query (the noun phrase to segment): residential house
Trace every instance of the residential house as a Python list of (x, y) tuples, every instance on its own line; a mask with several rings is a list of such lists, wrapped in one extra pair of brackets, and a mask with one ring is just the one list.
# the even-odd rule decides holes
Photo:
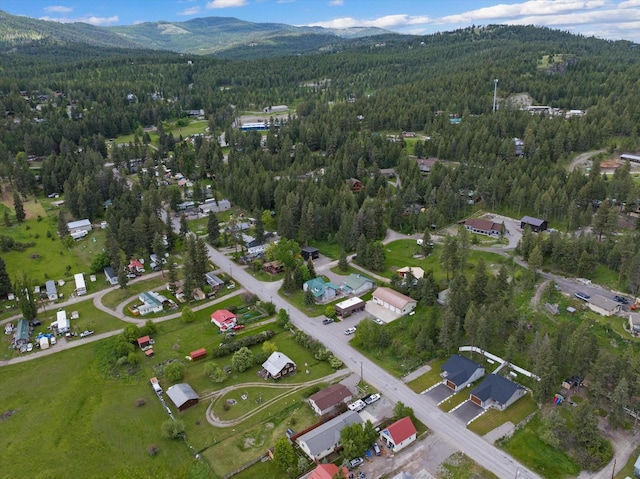
[(379, 287), (373, 292), (372, 299), (374, 303), (400, 315), (404, 315), (408, 314), (415, 309), (417, 305), (417, 301), (412, 298), (387, 287)]
[(205, 274), (205, 280), (207, 283), (212, 289), (212, 291), (216, 292), (220, 290), (224, 285), (224, 281), (212, 272), (209, 272)]
[(25, 345), (29, 342), (30, 336), (29, 322), (25, 319), (21, 319), (17, 321), (17, 325), (14, 331), (14, 346), (19, 347)]
[(438, 161), (437, 158), (430, 158), (426, 159), (422, 158), (420, 158), (416, 160), (419, 168), (419, 171), (423, 174), (429, 174), (431, 170), (434, 166), (437, 161)]
[(59, 334), (63, 334), (70, 331), (70, 322), (67, 316), (66, 311), (61, 310), (56, 312), (56, 321), (51, 324), (52, 329), (56, 328)]
[(193, 299), (196, 301), (200, 301), (205, 299), (206, 297), (205, 293), (199, 288), (194, 288), (192, 295)]
[(629, 312), (629, 329), (630, 333), (634, 336), (640, 336), (640, 313), (633, 312)]
[(252, 236), (246, 234), (242, 234), (241, 236), (244, 244), (246, 248), (254, 248), (260, 245), (261, 243)]
[(634, 464), (634, 468), (633, 473), (635, 477), (640, 477), (640, 456), (638, 456), (638, 457)]
[(364, 311), (366, 307), (366, 303), (358, 297), (352, 297), (335, 305), (335, 309), (336, 313), (340, 318), (344, 319), (348, 317), (357, 312)]
[(530, 228), (532, 232), (538, 232), (545, 231), (548, 227), (548, 223), (546, 220), (535, 218), (528, 216), (523, 216), (520, 223), (520, 228), (523, 229), (527, 226), (531, 227)]
[(45, 286), (47, 297), (49, 301), (54, 301), (58, 299), (58, 295), (56, 285), (54, 281), (53, 280), (50, 280), (46, 281)]
[(143, 316), (148, 314), (162, 312), (164, 308), (164, 304), (170, 302), (167, 298), (155, 292), (151, 291), (147, 291), (140, 294), (137, 298), (143, 303), (137, 306), (136, 308), (139, 314)]
[(166, 391), (167, 395), (178, 409), (181, 412), (189, 408), (198, 404), (199, 399), (198, 395), (189, 384), (181, 383), (169, 387)]
[(337, 295), (340, 290), (339, 286), (331, 282), (325, 282), (320, 276), (307, 281), (303, 285), (303, 291), (311, 291), (316, 302), (321, 303), (332, 301)]
[(276, 380), (288, 375), (295, 374), (297, 368), (295, 363), (287, 356), (283, 353), (277, 351), (272, 353), (266, 361), (262, 364), (263, 370), (258, 373), (264, 379), (272, 379)]
[(403, 216), (418, 215), (422, 212), (426, 211), (424, 205), (416, 203), (413, 203), (405, 208), (403, 211)]
[(517, 137), (513, 138), (515, 150), (515, 155), (519, 157), (523, 157), (524, 141), (521, 139)]
[(340, 383), (336, 383), (310, 396), (308, 399), (309, 404), (316, 414), (320, 415), (324, 415), (334, 411), (340, 404), (345, 404), (351, 401), (352, 397), (352, 393), (347, 387)]
[(139, 347), (143, 350), (151, 346), (151, 340), (150, 336), (146, 335), (137, 339), (137, 343)]
[(211, 322), (217, 326), (222, 332), (231, 331), (236, 325), (237, 320), (237, 316), (229, 311), (225, 309), (221, 310), (218, 310), (211, 314)]
[(319, 252), (318, 248), (308, 246), (301, 249), (301, 254), (304, 260), (308, 261), (310, 257), (313, 261), (314, 260), (319, 258)]
[(358, 413), (354, 411), (348, 411), (340, 415), (299, 436), (296, 441), (303, 452), (313, 461), (319, 461), (332, 453), (340, 444), (340, 431), (345, 427), (354, 424), (364, 424), (364, 422)]
[(89, 219), (85, 219), (81, 220), (67, 223), (67, 228), (70, 235), (74, 235), (75, 233), (82, 232), (87, 232), (92, 230), (92, 225)]
[(485, 374), (485, 368), (474, 361), (461, 355), (453, 354), (442, 366), (443, 376), (445, 385), (454, 391), (460, 391), (481, 377)]
[(128, 266), (128, 270), (132, 273), (136, 274), (140, 274), (145, 272), (144, 266), (139, 260), (135, 259), (131, 259), (129, 264)]
[(272, 261), (270, 262), (264, 263), (262, 269), (268, 273), (274, 275), (281, 273), (284, 271), (284, 265), (278, 261)]
[(409, 273), (415, 280), (423, 279), (425, 272), (422, 267), (412, 267), (406, 266), (401, 268), (396, 271), (399, 276), (405, 280), (409, 277)]
[(481, 234), (489, 236), (499, 236), (502, 232), (503, 228), (502, 224), (487, 220), (475, 218), (472, 218), (465, 220), (464, 224), (466, 229), (471, 232), (477, 234)]
[(603, 316), (610, 316), (615, 314), (620, 311), (622, 307), (621, 304), (613, 300), (600, 295), (594, 294), (589, 299), (586, 303), (587, 307), (593, 311)]
[(116, 274), (113, 269), (109, 266), (108, 266), (104, 268), (104, 273), (107, 281), (112, 285), (117, 285), (118, 283), (118, 278)]
[(415, 441), (417, 436), (417, 431), (410, 417), (408, 416), (401, 419), (388, 426), (387, 428), (380, 431), (380, 437), (393, 452), (398, 452)]
[(485, 378), (478, 386), (471, 391), (470, 396), (470, 400), (477, 405), (485, 409), (494, 408), (503, 411), (516, 401), (526, 394), (526, 390), (521, 386), (500, 375), (494, 374), (488, 374)]
[(332, 463), (328, 463), (326, 464), (319, 464), (310, 474), (307, 479), (337, 479), (335, 478), (344, 479), (348, 479), (348, 469), (344, 466), (339, 467)]
[(76, 295), (80, 296), (85, 294), (87, 293), (86, 284), (84, 278), (83, 273), (78, 273), (74, 275), (75, 286), (75, 291)]
[(362, 182), (357, 179), (353, 178), (351, 178), (346, 180), (346, 183), (350, 190), (354, 193), (358, 193), (363, 187), (363, 186)]
[(358, 296), (363, 294), (375, 287), (375, 282), (371, 279), (365, 276), (358, 273), (359, 274), (350, 274), (341, 284), (340, 288), (345, 295), (354, 296)]

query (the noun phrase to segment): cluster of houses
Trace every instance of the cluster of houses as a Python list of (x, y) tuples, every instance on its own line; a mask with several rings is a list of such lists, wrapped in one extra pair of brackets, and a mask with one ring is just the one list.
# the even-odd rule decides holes
[[(466, 229), (472, 233), (495, 237), (501, 236), (506, 232), (504, 224), (485, 219), (477, 218), (471, 218), (464, 221), (463, 223)], [(548, 224), (547, 220), (535, 218), (528, 216), (524, 216), (520, 221), (520, 227), (523, 231), (528, 226), (532, 232), (541, 232), (548, 229)]]
[(177, 309), (177, 305), (172, 301), (159, 293), (152, 291), (147, 291), (139, 294), (138, 299), (141, 302), (129, 308), (134, 315), (146, 316), (145, 315), (162, 312), (166, 309), (172, 310), (173, 309)]

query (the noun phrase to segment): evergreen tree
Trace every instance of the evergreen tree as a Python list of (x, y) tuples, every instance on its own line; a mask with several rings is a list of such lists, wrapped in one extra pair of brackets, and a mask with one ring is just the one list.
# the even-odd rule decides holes
[(315, 304), (315, 299), (313, 293), (311, 289), (307, 289), (304, 293), (304, 302), (305, 306), (310, 306), (314, 304)]
[(263, 244), (265, 240), (265, 229), (263, 221), (262, 216), (258, 216), (256, 219), (254, 229), (254, 236), (258, 244)]
[(12, 292), (12, 287), (11, 280), (6, 270), (6, 265), (1, 256), (0, 258), (0, 296), (4, 296), (11, 292)]
[(13, 196), (14, 207), (16, 218), (16, 220), (20, 223), (24, 222), (26, 215), (23, 203), (19, 193), (16, 191), (14, 191)]
[(313, 279), (317, 277), (313, 261), (310, 256), (309, 258), (306, 265), (308, 270), (309, 275), (309, 279)]
[(14, 283), (13, 288), (15, 294), (18, 301), (18, 305), (24, 318), (28, 321), (30, 321), (36, 318), (38, 310), (38, 297), (34, 292), (35, 282), (28, 276), (20, 272)]
[(173, 257), (168, 257), (168, 285), (169, 289), (174, 296), (177, 289), (177, 284), (178, 279), (177, 270)]
[(180, 224), (179, 235), (181, 239), (185, 239), (184, 238), (189, 231), (188, 224), (186, 217), (183, 213), (180, 217)]
[(173, 225), (171, 215), (168, 210), (166, 213), (166, 234), (167, 250), (172, 251), (175, 245), (176, 239), (177, 239), (176, 234), (173, 228)]
[(338, 264), (339, 269), (344, 272), (348, 271), (348, 265), (347, 256), (344, 250), (341, 249)]
[(282, 287), (284, 292), (288, 294), (293, 293), (296, 289), (296, 284), (293, 278), (293, 273), (291, 268), (286, 268), (284, 274), (283, 286)]
[(61, 238), (69, 235), (69, 232), (66, 220), (63, 211), (60, 211), (58, 215), (57, 228), (58, 233)]
[(529, 267), (533, 275), (534, 284), (537, 279), (537, 270), (541, 268), (543, 264), (543, 256), (541, 248), (537, 244), (531, 252), (529, 256), (528, 261)]
[(424, 231), (422, 239), (421, 250), (422, 253), (425, 257), (429, 255), (433, 250), (434, 246), (430, 233), (429, 228), (428, 228), (424, 230)]
[(208, 236), (208, 240), (209, 244), (214, 245), (218, 243), (220, 236), (220, 228), (218, 219), (214, 212), (210, 210), (208, 214), (207, 229)]

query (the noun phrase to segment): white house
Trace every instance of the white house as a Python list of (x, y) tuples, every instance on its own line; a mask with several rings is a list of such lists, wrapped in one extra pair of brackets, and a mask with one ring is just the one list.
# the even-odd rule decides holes
[(380, 438), (384, 441), (388, 448), (392, 449), (395, 453), (406, 447), (416, 440), (417, 435), (417, 431), (409, 416), (408, 416), (395, 422), (380, 432)]
[(56, 321), (51, 325), (56, 327), (59, 333), (67, 333), (70, 329), (70, 322), (66, 314), (66, 311), (63, 310), (56, 313)]
[(379, 287), (373, 292), (372, 299), (374, 303), (400, 315), (404, 315), (408, 314), (415, 309), (417, 305), (417, 301), (412, 298), (387, 287)]
[(620, 311), (622, 306), (617, 302), (613, 300), (600, 295), (594, 295), (589, 298), (586, 304), (588, 308), (597, 313), (603, 316), (610, 316)]
[(82, 220), (67, 223), (67, 227), (71, 236), (75, 235), (74, 234), (82, 231), (87, 232), (93, 229), (89, 219), (84, 219)]
[(164, 303), (169, 300), (165, 297), (155, 292), (151, 291), (147, 291), (140, 294), (138, 298), (143, 304), (137, 306), (137, 309), (140, 315), (144, 315), (153, 313), (157, 313), (163, 311)]
[(357, 412), (352, 411), (348, 411), (326, 422), (298, 437), (296, 441), (304, 453), (313, 461), (319, 461), (332, 453), (340, 444), (340, 431), (345, 427), (355, 423), (363, 424), (363, 420)]
[(87, 293), (86, 284), (84, 278), (83, 273), (78, 273), (74, 275), (75, 284), (76, 288), (76, 294), (79, 296), (83, 295)]
[(107, 281), (112, 285), (117, 285), (118, 283), (118, 279), (117, 275), (114, 271), (110, 266), (108, 266), (104, 268), (104, 273)]

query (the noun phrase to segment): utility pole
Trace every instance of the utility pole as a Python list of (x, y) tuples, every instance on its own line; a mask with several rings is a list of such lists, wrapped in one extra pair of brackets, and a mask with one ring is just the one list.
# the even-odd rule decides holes
[(493, 112), (495, 113), (497, 109), (497, 89), (498, 79), (494, 79), (494, 88), (493, 107)]

